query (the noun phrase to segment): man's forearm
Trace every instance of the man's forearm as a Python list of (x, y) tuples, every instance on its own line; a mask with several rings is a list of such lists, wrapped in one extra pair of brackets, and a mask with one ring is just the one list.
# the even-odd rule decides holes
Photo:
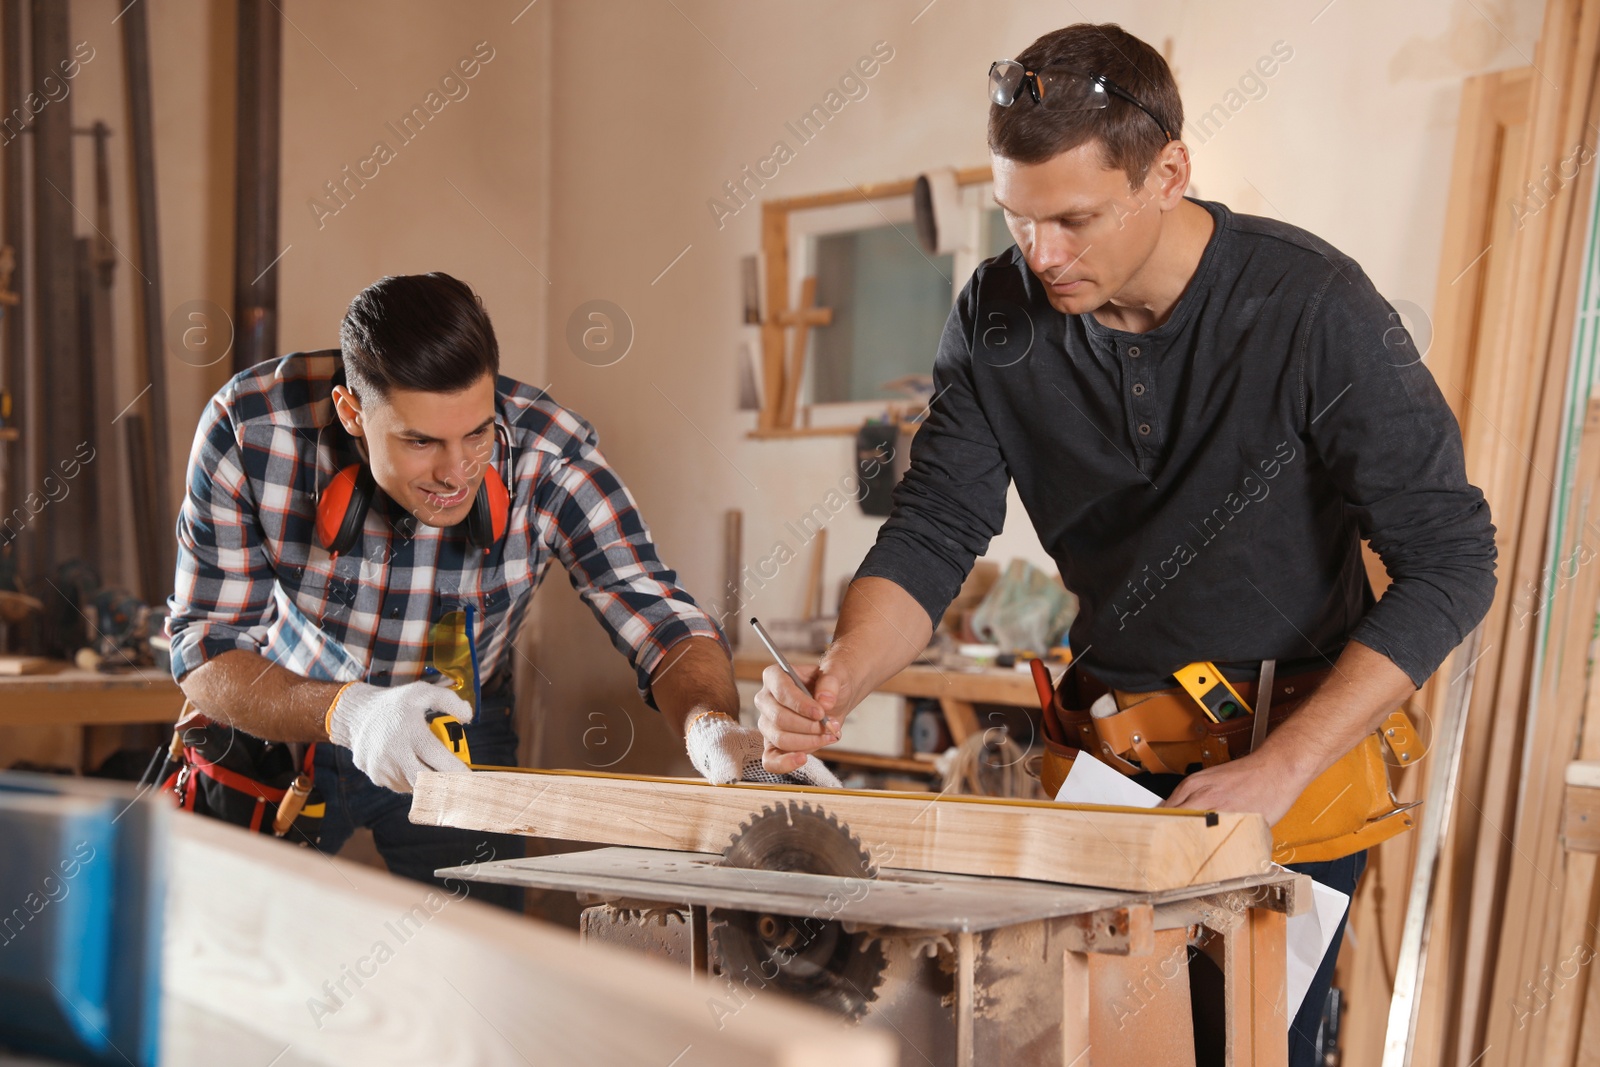
[(703, 710), (722, 713), (736, 720), (739, 716), (739, 700), (729, 654), (718, 641), (705, 637), (691, 637), (674, 644), (653, 671), (651, 677), (651, 693), (669, 728), (679, 738), (683, 738), (688, 717)]
[(191, 702), (208, 717), (231, 725), (261, 739), (282, 742), (309, 742), (329, 740), (323, 725), (327, 711), (342, 683), (311, 681), (269, 661), (258, 654), (242, 650), (231, 650), (212, 658), (186, 675), (180, 686)]
[(879, 577), (864, 577), (852, 581), (842, 602), (833, 641), (821, 661), (822, 671), (839, 674), (848, 681), (847, 706), (834, 709), (841, 717), (863, 697), (912, 663), (926, 648), (934, 631), (927, 612), (913, 596), (893, 581)]
[(1304, 781), (1315, 778), (1374, 732), (1386, 717), (1416, 691), (1408, 676), (1387, 656), (1352, 640), (1343, 651), (1329, 676), (1304, 705), (1269, 735), (1259, 751), (1296, 769)]

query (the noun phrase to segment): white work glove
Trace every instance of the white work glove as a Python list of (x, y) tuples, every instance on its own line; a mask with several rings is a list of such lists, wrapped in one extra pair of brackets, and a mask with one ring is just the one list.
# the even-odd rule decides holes
[(815, 756), (809, 756), (801, 767), (787, 775), (775, 775), (762, 766), (764, 739), (759, 729), (744, 726), (724, 715), (700, 714), (690, 725), (686, 738), (687, 752), (695, 768), (710, 782), (721, 785), (741, 781), (768, 783), (809, 785), (840, 789), (843, 783)]
[(353, 763), (377, 785), (397, 792), (410, 793), (421, 770), (465, 773), (471, 769), (431, 732), (425, 715), (431, 711), (447, 712), (465, 724), (473, 720), (473, 706), (446, 688), (423, 680), (396, 687), (380, 687), (358, 682), (344, 688), (327, 715), (330, 741), (351, 750)]

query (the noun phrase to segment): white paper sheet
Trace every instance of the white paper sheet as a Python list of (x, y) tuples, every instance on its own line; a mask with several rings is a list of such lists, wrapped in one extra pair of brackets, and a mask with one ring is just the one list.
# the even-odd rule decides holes
[[(1312, 879), (1313, 909), (1286, 921), (1287, 960), (1286, 979), (1290, 1023), (1296, 1015), (1349, 903), (1350, 896)], [(1059, 802), (1140, 807), (1155, 807), (1162, 801), (1159, 796), (1086, 752), (1081, 752), (1074, 758), (1072, 766), (1055, 799)]]
[(1294, 1019), (1349, 903), (1350, 896), (1312, 879), (1313, 909), (1300, 915), (1287, 918), (1286, 935), (1288, 954), (1286, 973), (1290, 1023)]
[(1162, 797), (1136, 783), (1130, 778), (1086, 752), (1080, 752), (1075, 757), (1071, 767), (1055, 799), (1059, 802), (1140, 807), (1155, 807), (1161, 803)]

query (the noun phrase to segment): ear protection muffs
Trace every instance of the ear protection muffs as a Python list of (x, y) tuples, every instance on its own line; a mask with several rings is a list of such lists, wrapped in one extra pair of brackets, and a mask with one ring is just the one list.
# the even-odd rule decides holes
[[(368, 510), (377, 492), (377, 486), (365, 464), (357, 463), (341, 468), (316, 498), (315, 533), (320, 544), (334, 557), (347, 553), (357, 543)], [(466, 518), (457, 527), (472, 545), (487, 553), (504, 535), (507, 528), (510, 500), (507, 486), (498, 468), (490, 463)], [(502, 443), (503, 455), (509, 457), (509, 442), (497, 425), (497, 435)]]

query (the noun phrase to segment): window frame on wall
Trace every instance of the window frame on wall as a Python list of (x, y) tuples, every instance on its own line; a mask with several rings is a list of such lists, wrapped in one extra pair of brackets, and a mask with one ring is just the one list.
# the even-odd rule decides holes
[[(760, 397), (758, 424), (750, 437), (767, 438), (818, 435), (853, 435), (866, 417), (884, 412), (885, 400), (809, 403), (809, 352), (801, 382), (791, 382), (793, 359), (791, 332), (795, 328), (804, 280), (808, 275), (811, 237), (894, 224), (914, 244), (916, 240), (911, 211), (914, 178), (762, 203)], [(953, 257), (952, 300), (981, 261), (984, 211), (992, 205), (992, 174), (988, 165), (956, 171), (968, 238)]]

